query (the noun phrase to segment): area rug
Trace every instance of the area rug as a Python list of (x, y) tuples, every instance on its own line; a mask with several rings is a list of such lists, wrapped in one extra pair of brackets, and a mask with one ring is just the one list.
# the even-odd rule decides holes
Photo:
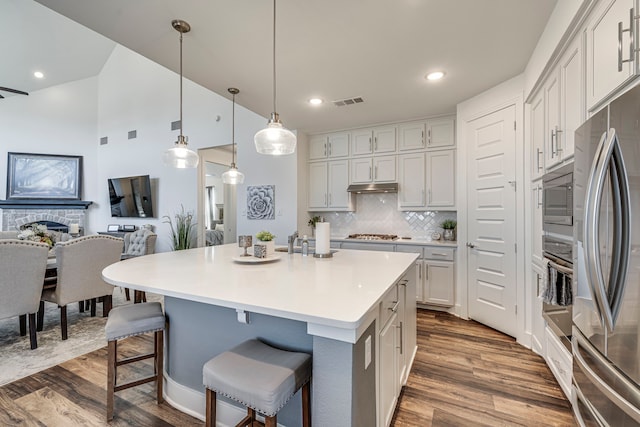
[[(62, 342), (61, 335), (59, 309), (55, 304), (45, 303), (45, 311), (43, 331), (37, 333), (38, 348), (31, 351), (29, 336), (20, 336), (18, 317), (0, 320), (0, 385), (6, 384), (103, 347), (107, 344), (104, 331), (107, 318), (102, 318), (102, 304), (98, 304), (96, 316), (91, 318), (89, 311), (79, 312), (79, 305), (75, 303), (68, 306), (68, 339)], [(123, 289), (117, 288), (113, 294), (113, 307), (133, 302), (126, 300)], [(147, 293), (147, 301), (163, 301), (162, 296)]]

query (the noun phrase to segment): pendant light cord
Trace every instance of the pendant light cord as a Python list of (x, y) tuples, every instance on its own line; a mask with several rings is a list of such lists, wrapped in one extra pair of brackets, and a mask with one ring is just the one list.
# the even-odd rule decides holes
[(232, 116), (232, 165), (235, 166), (235, 93), (232, 94), (233, 99)]
[(277, 110), (276, 109), (276, 0), (273, 0), (273, 110), (274, 114)]
[(184, 32), (180, 31), (180, 139), (181, 143), (183, 139), (183, 114), (182, 107), (183, 87), (183, 70), (182, 59), (183, 55), (182, 51), (183, 37), (183, 33)]

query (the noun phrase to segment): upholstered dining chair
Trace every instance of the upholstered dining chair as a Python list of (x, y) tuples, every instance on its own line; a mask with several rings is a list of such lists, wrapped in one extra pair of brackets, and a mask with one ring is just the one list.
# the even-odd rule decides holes
[(0, 240), (9, 239), (18, 239), (19, 231), (0, 231)]
[(14, 239), (0, 239), (0, 246), (0, 300), (0, 319), (20, 316), (20, 335), (26, 335), (26, 317), (29, 316), (29, 330), (31, 349), (37, 348), (36, 327), (36, 317), (44, 280), (49, 248), (48, 244)]
[(107, 316), (111, 307), (113, 287), (103, 281), (101, 273), (104, 268), (120, 260), (123, 240), (115, 237), (104, 235), (90, 235), (64, 242), (56, 243), (57, 285), (54, 289), (45, 289), (42, 293), (42, 300), (38, 314), (38, 330), (43, 328), (44, 302), (56, 303), (60, 308), (60, 319), (62, 339), (67, 340), (67, 307), (69, 303), (91, 300), (91, 317), (95, 316), (97, 299), (103, 297), (103, 317)]
[[(126, 259), (155, 253), (155, 247), (157, 238), (157, 234), (147, 229), (141, 229), (124, 235), (124, 250), (122, 255), (122, 259)], [(134, 302), (146, 302), (146, 294), (141, 291), (135, 291)], [(125, 292), (126, 300), (130, 300), (130, 293), (128, 288), (124, 288)]]

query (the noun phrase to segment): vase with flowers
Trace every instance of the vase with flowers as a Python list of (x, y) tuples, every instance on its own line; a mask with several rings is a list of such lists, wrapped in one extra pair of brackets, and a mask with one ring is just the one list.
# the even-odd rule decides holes
[(51, 248), (55, 244), (52, 233), (48, 229), (46, 225), (42, 224), (33, 224), (29, 226), (24, 228), (18, 235), (18, 239), (23, 240), (46, 243)]

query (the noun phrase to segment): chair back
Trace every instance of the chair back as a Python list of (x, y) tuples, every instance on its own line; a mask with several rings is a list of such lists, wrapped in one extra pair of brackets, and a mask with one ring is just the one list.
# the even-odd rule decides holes
[(18, 239), (19, 231), (0, 231), (0, 240), (5, 239)]
[(54, 294), (56, 303), (62, 306), (75, 302), (113, 294), (113, 286), (111, 286), (102, 280), (102, 270), (113, 263), (120, 261), (123, 239), (105, 235), (91, 235), (56, 244), (57, 284)]
[(138, 256), (152, 254), (155, 252), (155, 246), (157, 238), (157, 234), (149, 230), (138, 230), (124, 235), (124, 254), (130, 256)]
[(13, 239), (0, 239), (0, 246), (0, 302), (0, 319), (26, 314), (35, 313), (38, 309), (43, 286), (49, 250), (49, 246), (43, 243)]

